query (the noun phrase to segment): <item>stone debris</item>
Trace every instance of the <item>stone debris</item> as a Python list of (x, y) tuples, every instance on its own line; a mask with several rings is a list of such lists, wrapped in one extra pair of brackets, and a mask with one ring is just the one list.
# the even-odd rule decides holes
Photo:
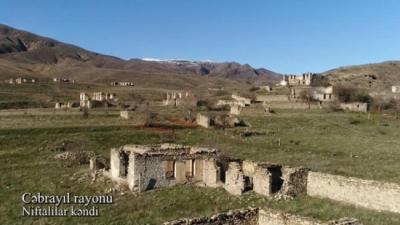
[(68, 151), (54, 155), (54, 159), (58, 160), (62, 160), (67, 161), (77, 162), (81, 164), (89, 164), (90, 162), (90, 158), (96, 154), (94, 152), (86, 151), (78, 151), (74, 152), (70, 151)]

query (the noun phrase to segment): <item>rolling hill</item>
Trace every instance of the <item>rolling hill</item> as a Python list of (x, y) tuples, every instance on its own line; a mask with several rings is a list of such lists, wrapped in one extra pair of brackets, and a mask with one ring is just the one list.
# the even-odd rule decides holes
[(324, 72), (323, 75), (328, 79), (331, 84), (336, 85), (340, 84), (343, 85), (350, 85), (362, 88), (366, 88), (375, 91), (388, 90), (393, 85), (400, 85), (400, 61), (388, 61), (380, 63), (373, 64), (369, 64), (354, 66), (342, 67)]
[[(4, 25), (0, 25), (0, 79), (16, 76), (23, 74), (27, 74), (39, 78), (64, 77), (72, 78), (78, 81), (85, 82), (98, 82), (102, 83), (112, 81), (131, 80), (139, 84), (143, 82), (155, 84), (163, 83), (159, 81), (168, 79), (173, 80), (185, 80), (189, 77), (200, 76), (194, 80), (201, 82), (209, 82), (216, 79), (216, 82), (243, 83), (242, 81), (259, 82), (274, 82), (279, 79), (279, 74), (265, 69), (255, 69), (246, 64), (244, 65), (234, 62), (216, 63), (218, 62), (206, 62), (182, 60), (160, 61), (153, 61), (138, 59), (125, 60), (120, 58), (104, 55), (86, 50), (82, 48), (28, 32), (20, 30)], [(173, 82), (179, 84), (186, 82)]]

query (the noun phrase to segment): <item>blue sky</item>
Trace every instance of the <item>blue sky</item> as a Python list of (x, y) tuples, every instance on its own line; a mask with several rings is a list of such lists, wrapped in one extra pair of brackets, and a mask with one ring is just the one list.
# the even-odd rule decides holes
[(66, 0), (62, 1), (52, 0), (0, 0), (0, 23), (5, 24), (73, 44), (94, 51), (127, 59), (132, 58), (188, 59), (199, 60), (232, 61), (249, 64), (255, 67), (263, 67), (282, 73), (320, 72), (340, 66), (377, 62), (400, 59), (400, 0), (338, 0), (332, 1), (324, 0), (255, 0), (251, 1), (225, 0), (112, 0)]

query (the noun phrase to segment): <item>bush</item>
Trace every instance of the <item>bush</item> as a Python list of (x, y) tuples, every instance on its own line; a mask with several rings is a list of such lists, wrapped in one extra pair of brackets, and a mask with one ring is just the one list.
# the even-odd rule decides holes
[(258, 87), (252, 87), (248, 90), (251, 92), (254, 92), (260, 90), (260, 88)]
[(343, 86), (339, 86), (334, 89), (338, 98), (341, 102), (362, 102), (371, 104), (373, 102), (373, 98), (371, 96), (370, 97), (366, 91), (355, 87)]
[(89, 109), (85, 107), (85, 108), (82, 109), (82, 117), (83, 119), (87, 119), (89, 116)]

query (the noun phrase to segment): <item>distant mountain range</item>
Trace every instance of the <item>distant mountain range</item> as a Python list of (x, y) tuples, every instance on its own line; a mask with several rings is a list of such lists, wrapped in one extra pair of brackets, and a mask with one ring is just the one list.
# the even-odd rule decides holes
[[(240, 64), (236, 62), (220, 62), (180, 60), (138, 59), (125, 60), (115, 57), (92, 52), (76, 46), (0, 24), (0, 79), (24, 75), (29, 75), (41, 78), (66, 77), (85, 82), (104, 82), (128, 80), (149, 85), (165, 86), (169, 88), (175, 85), (182, 87), (197, 87), (199, 83), (218, 84), (222, 85), (226, 82), (233, 84), (275, 83), (281, 79), (281, 74), (262, 68), (256, 69), (247, 64)], [(332, 84), (349, 84), (364, 87), (382, 89), (395, 84), (400, 85), (400, 60), (381, 63), (337, 68), (323, 73)]]
[(280, 79), (279, 74), (266, 69), (255, 69), (247, 64), (242, 65), (235, 62), (225, 62), (221, 63), (205, 61), (174, 60), (164, 61), (160, 60), (138, 59), (126, 60), (89, 51), (82, 48), (28, 32), (20, 30), (4, 25), (0, 25), (0, 77), (19, 74), (33, 74), (40, 77), (64, 76), (73, 78), (79, 81), (87, 81), (98, 82), (118, 80), (130, 80), (137, 76), (163, 76), (159, 79), (164, 79), (166, 75), (197, 75), (214, 78), (237, 80), (261, 81), (272, 82)]

